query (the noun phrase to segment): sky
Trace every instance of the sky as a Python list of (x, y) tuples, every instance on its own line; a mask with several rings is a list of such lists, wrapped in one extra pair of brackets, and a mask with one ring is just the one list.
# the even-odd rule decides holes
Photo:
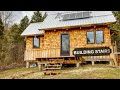
[(31, 15), (32, 16), (34, 12), (32, 11), (14, 11), (14, 23), (19, 23), (22, 18), (27, 15), (29, 19), (31, 19)]
[[(27, 15), (30, 20), (32, 16), (34, 12), (35, 11), (14, 11), (14, 23), (19, 23), (22, 18)], [(42, 11), (41, 11), (43, 15), (45, 12), (47, 12), (48, 16), (50, 14), (52, 14), (60, 11)]]

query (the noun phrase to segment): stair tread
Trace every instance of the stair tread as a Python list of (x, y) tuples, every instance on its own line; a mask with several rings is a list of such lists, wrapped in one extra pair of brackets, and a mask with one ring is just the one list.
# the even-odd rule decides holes
[(48, 66), (63, 66), (61, 65), (45, 65)]
[(44, 68), (47, 69), (62, 69), (60, 68)]
[(55, 72), (61, 70), (62, 66), (62, 64), (58, 63), (60, 64), (53, 63), (49, 62), (51, 63), (46, 64), (44, 69), (43, 70), (43, 71), (49, 73), (47, 72), (52, 72), (50, 73)]

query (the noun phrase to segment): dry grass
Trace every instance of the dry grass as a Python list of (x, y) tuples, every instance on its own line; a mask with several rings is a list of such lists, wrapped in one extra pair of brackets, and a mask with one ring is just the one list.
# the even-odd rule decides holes
[(76, 67), (70, 68), (68, 68), (60, 71), (62, 72), (58, 75), (43, 75), (43, 72), (38, 70), (38, 68), (28, 68), (30, 69), (22, 68), (18, 68), (4, 71), (0, 72), (0, 78), (3, 79), (120, 79), (120, 68), (116, 67), (116, 68), (111, 67), (108, 65), (103, 65), (99, 64), (99, 65), (92, 66), (90, 65), (86, 65), (79, 68), (74, 68)]

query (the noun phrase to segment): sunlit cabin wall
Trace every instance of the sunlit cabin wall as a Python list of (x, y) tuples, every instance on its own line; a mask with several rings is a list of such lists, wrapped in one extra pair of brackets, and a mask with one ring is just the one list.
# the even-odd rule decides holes
[[(60, 57), (60, 49), (61, 41), (60, 43), (61, 39), (60, 41), (61, 37), (60, 39), (62, 33), (68, 33), (70, 37), (70, 56), (72, 56), (72, 52), (74, 49), (74, 48), (95, 47), (100, 47), (109, 46), (107, 47), (111, 46), (111, 39), (110, 34), (110, 30), (107, 26), (105, 27), (99, 27), (93, 28), (95, 27), (88, 28), (74, 29), (70, 30), (72, 29), (65, 30), (67, 29), (56, 30), (58, 29), (54, 30), (50, 30), (46, 31), (45, 32), (44, 36), (41, 36), (40, 39), (40, 48), (34, 49), (33, 48), (33, 37), (27, 37), (26, 42), (26, 50), (38, 51), (39, 50), (41, 51), (35, 53), (37, 53), (37, 55), (30, 56), (33, 58), (29, 60), (33, 60), (34, 58), (34, 61), (37, 56), (37, 58), (46, 57)], [(95, 30), (103, 30), (104, 32), (104, 43), (100, 44), (87, 44), (86, 33), (88, 31), (92, 31)], [(31, 55), (31, 53), (29, 54), (28, 55), (29, 51), (26, 53), (26, 57), (29, 57), (27, 56)], [(26, 60), (30, 59), (28, 58), (24, 59)]]

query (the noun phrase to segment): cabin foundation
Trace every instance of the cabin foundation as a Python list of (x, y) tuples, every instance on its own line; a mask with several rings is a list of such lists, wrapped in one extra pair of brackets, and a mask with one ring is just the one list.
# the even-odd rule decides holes
[(26, 68), (30, 68), (30, 62), (28, 61), (26, 61)]
[(76, 67), (79, 68), (80, 67), (80, 63), (76, 63)]
[(112, 61), (110, 59), (109, 64), (111, 67), (112, 65)]
[(91, 61), (93, 66), (94, 64), (95, 66), (95, 61)]
[(42, 64), (38, 64), (39, 71), (43, 70), (42, 69)]

